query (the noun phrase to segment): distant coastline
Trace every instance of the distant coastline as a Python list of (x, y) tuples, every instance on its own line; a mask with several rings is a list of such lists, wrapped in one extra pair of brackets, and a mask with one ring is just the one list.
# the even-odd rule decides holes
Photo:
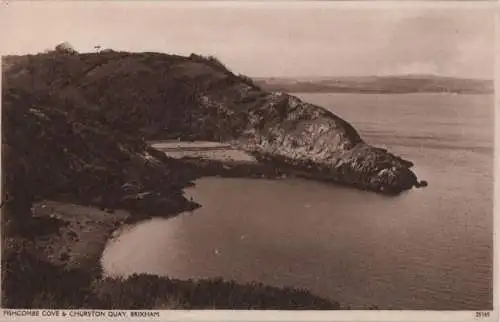
[(395, 93), (447, 93), (470, 94), (492, 94), (494, 91), (493, 80), (457, 78), (431, 75), (395, 75), (393, 76), (367, 76), (327, 77), (255, 77), (254, 81), (262, 88), (269, 91), (295, 92), (314, 93), (384, 93), (388, 94)]

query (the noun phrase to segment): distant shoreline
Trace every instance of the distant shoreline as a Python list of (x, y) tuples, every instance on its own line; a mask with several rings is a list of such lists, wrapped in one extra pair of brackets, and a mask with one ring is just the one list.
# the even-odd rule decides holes
[(465, 94), (490, 94), (494, 93), (493, 80), (456, 78), (430, 75), (407, 75), (405, 76), (371, 76), (349, 77), (303, 77), (294, 78), (258, 77), (254, 78), (255, 82), (264, 89), (270, 91), (296, 92), (307, 93), (345, 93), (368, 94), (399, 94), (422, 93), (442, 93)]
[(419, 95), (426, 94), (447, 95), (492, 95), (495, 93), (481, 93), (465, 92), (461, 93), (455, 92), (386, 92), (364, 91), (286, 91), (287, 93), (292, 95), (297, 94), (348, 94), (355, 95), (353, 94), (366, 95), (407, 95)]

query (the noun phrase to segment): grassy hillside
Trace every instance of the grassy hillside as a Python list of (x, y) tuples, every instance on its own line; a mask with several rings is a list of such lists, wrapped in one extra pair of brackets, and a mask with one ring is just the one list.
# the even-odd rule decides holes
[[(236, 106), (212, 106), (207, 104), (201, 112), (198, 107), (203, 99), (203, 93), (209, 91), (224, 99), (238, 103), (240, 88), (249, 91), (247, 99), (251, 101), (253, 95), (259, 95), (260, 91), (252, 85), (245, 84), (246, 79), (234, 75), (216, 60), (195, 55), (188, 58), (179, 56), (154, 53), (130, 53), (109, 51), (97, 54), (68, 54), (56, 52), (18, 57), (12, 56), (4, 57), (4, 65), (8, 66), (4, 75), (6, 83), (15, 88), (22, 88), (30, 92), (54, 93), (55, 95), (78, 103), (79, 107), (73, 107), (118, 130), (152, 139), (169, 139), (174, 138), (219, 140), (233, 137), (243, 130), (243, 114), (230, 110)], [(231, 112), (235, 112), (232, 118), (226, 119)]]
[(131, 195), (122, 187), (127, 184), (136, 186), (135, 194), (147, 192), (155, 193), (155, 200), (164, 203), (163, 207), (171, 211), (185, 209), (189, 203), (182, 195), (180, 189), (188, 184), (191, 178), (184, 172), (180, 171), (181, 166), (178, 160), (164, 158), (160, 160), (150, 154), (151, 150), (140, 138), (113, 129), (86, 113), (86, 109), (78, 105), (78, 101), (63, 100), (52, 95), (34, 94), (21, 89), (13, 88), (6, 84), (3, 90), (3, 107), (2, 112), (3, 130), (2, 143), (4, 155), (5, 185), (8, 200), (42, 198), (68, 198), (73, 201), (105, 207), (119, 207), (129, 209), (140, 205), (129, 203)]

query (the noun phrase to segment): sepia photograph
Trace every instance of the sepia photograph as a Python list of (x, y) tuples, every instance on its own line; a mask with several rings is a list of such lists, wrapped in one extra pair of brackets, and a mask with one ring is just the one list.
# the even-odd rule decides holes
[(475, 311), (475, 318), (488, 318), (493, 310), (494, 227), (495, 41), (495, 7), (485, 2), (465, 5), (412, 5), (298, 1), (164, 1), (59, 1), (27, 2), (2, 2), (0, 16), (2, 66), (1, 93), (2, 178), (1, 239), (1, 308), (6, 309), (47, 309), (72, 310), (70, 317), (96, 317), (106, 310), (142, 310), (141, 318), (156, 318), (161, 310), (386, 311)]

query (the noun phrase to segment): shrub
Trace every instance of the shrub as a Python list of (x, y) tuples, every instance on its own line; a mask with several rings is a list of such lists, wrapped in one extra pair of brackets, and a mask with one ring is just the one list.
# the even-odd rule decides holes
[(55, 51), (59, 53), (76, 54), (78, 54), (78, 52), (74, 49), (72, 45), (67, 42), (63, 42), (55, 47)]
[(222, 70), (229, 72), (231, 71), (219, 60), (219, 59), (212, 55), (207, 56), (199, 55), (193, 53), (188, 57), (192, 60), (205, 62), (209, 64), (217, 69)]
[(259, 86), (255, 84), (254, 80), (250, 77), (242, 74), (239, 74), (238, 77), (242, 82), (250, 86), (255, 89), (260, 89), (260, 87)]

